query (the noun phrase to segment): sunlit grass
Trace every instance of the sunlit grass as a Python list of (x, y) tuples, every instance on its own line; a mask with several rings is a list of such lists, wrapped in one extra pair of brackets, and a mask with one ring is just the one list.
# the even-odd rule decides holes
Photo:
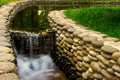
[(91, 29), (102, 32), (103, 33), (110, 35), (108, 36), (116, 37), (120, 39), (120, 9), (119, 5), (118, 7), (107, 7), (103, 6), (105, 7), (91, 7), (85, 8), (73, 9), (69, 9), (64, 12), (67, 17), (72, 19), (74, 20), (79, 24), (81, 24)]
[(0, 0), (0, 5), (6, 4), (10, 2), (19, 1), (17, 0)]

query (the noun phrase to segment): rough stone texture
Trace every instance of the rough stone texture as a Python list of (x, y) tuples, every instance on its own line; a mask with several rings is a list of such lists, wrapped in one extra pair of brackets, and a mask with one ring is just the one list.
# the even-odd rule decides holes
[(109, 74), (114, 74), (114, 70), (111, 68), (107, 68), (107, 72), (111, 73)]
[(65, 38), (64, 41), (69, 42), (67, 43), (73, 44), (73, 40), (70, 38)]
[(9, 47), (11, 47), (11, 44), (9, 42), (1, 41), (0, 46)]
[(116, 52), (112, 54), (112, 58), (115, 60), (119, 60), (117, 59), (120, 58), (120, 52)]
[(90, 55), (95, 57), (96, 56), (99, 54), (91, 50), (89, 52)]
[(114, 77), (105, 70), (103, 68), (101, 71), (102, 75), (106, 77), (106, 78), (110, 80)]
[(13, 50), (10, 48), (2, 46), (0, 46), (0, 53), (13, 53)]
[(98, 63), (96, 62), (91, 62), (90, 67), (95, 71), (100, 72), (101, 70), (101, 69)]
[(3, 71), (4, 73), (11, 72), (15, 70), (15, 64), (8, 62), (0, 62), (0, 71)]
[(98, 79), (102, 79), (104, 77), (102, 75), (98, 73), (94, 73), (93, 76)]
[(96, 56), (98, 60), (99, 60), (106, 65), (109, 65), (109, 61), (106, 59), (101, 55), (98, 55)]
[(15, 56), (12, 54), (4, 53), (0, 53), (0, 61), (4, 62), (2, 61), (8, 61), (12, 62), (15, 61)]
[[(53, 3), (55, 2), (49, 1), (51, 2), (46, 1), (44, 2), (40, 0), (20, 0), (19, 2), (19, 0), (16, 2), (12, 2), (6, 5), (2, 5), (0, 8), (0, 42), (1, 40), (0, 45), (0, 80), (19, 80), (18, 76), (17, 78), (18, 75), (14, 74), (15, 63), (13, 63), (15, 59), (15, 56), (13, 54), (13, 50), (11, 49), (10, 36), (8, 27), (10, 26), (10, 22), (12, 21), (16, 14), (20, 12), (22, 10), (28, 7), (34, 6), (45, 5), (45, 4), (50, 5), (54, 5), (50, 3), (52, 2)], [(70, 26), (69, 24), (74, 23), (76, 23), (70, 19), (67, 19), (68, 21), (60, 19), (59, 19), (57, 24), (54, 25), (53, 23), (53, 26), (61, 25), (56, 28), (58, 29), (54, 29), (57, 31), (59, 29), (63, 29), (60, 27), (65, 25), (65, 28), (67, 28), (62, 30), (68, 30), (68, 32), (73, 33), (75, 30), (75, 28), (72, 28), (73, 25)], [(69, 35), (70, 34), (67, 34), (69, 38), (70, 35), (71, 38), (66, 40), (68, 42), (72, 44), (74, 42), (71, 39), (73, 36), (73, 34)], [(55, 14), (58, 16), (62, 15), (62, 17), (60, 18), (65, 17), (63, 14)], [(61, 4), (56, 4), (59, 5), (66, 5), (63, 3), (59, 3)], [(65, 47), (65, 44), (61, 43), (60, 45), (62, 44), (63, 47)], [(62, 31), (59, 31), (58, 34), (62, 34), (61, 33)], [(73, 56), (69, 54), (68, 54), (71, 58)], [(64, 39), (62, 38), (58, 40)], [(69, 45), (70, 47), (73, 45)], [(77, 49), (76, 47), (73, 48)], [(61, 51), (61, 52), (65, 53), (62, 51)], [(60, 35), (56, 35), (58, 36)], [(65, 49), (64, 51), (66, 51)], [(68, 53), (70, 53), (69, 51)], [(66, 25), (67, 24), (69, 25)]]
[[(83, 25), (78, 25), (74, 22), (69, 22), (65, 16), (63, 18), (63, 11), (52, 11), (54, 12), (50, 12), (49, 16), (49, 20), (51, 24), (55, 24), (59, 23), (57, 21), (62, 21), (62, 23), (60, 23), (59, 24), (61, 28), (57, 28), (54, 26), (50, 28), (57, 30), (57, 34), (55, 35), (59, 35), (55, 38), (59, 39), (57, 43), (62, 43), (57, 46), (58, 47), (61, 49), (59, 51), (63, 53), (61, 54), (68, 56), (68, 57), (72, 57), (71, 60), (71, 62), (75, 67), (77, 71), (75, 72), (79, 75), (78, 76), (82, 77), (83, 80), (86, 79), (86, 80), (89, 78), (92, 80), (119, 80), (120, 76), (120, 53), (119, 55), (120, 47), (120, 41), (118, 41), (118, 39), (110, 37), (106, 35), (96, 31), (90, 30), (89, 29), (82, 26)], [(60, 37), (62, 38), (59, 38)]]
[(110, 54), (107, 54), (104, 52), (99, 53), (105, 58), (107, 59), (111, 59), (112, 58)]
[(101, 49), (103, 50), (103, 51), (111, 54), (118, 51), (118, 50), (110, 46), (106, 45), (104, 47), (103, 45)]
[(116, 72), (115, 71), (115, 75), (120, 78), (120, 73)]
[[(89, 30), (81, 25), (77, 25), (75, 22), (70, 19), (67, 19), (63, 14), (63, 12), (55, 11), (52, 12), (50, 12), (49, 16), (49, 20), (52, 28), (57, 32), (56, 34), (57, 40), (59, 44), (57, 46), (60, 52), (64, 55), (64, 54), (68, 56), (73, 58), (72, 61), (76, 67), (78, 73), (80, 70), (80, 74), (81, 74), (83, 79), (91, 78), (91, 79), (95, 80), (97, 77), (97, 79), (106, 80), (110, 80), (113, 76), (113, 80), (117, 80), (119, 76), (120, 79), (120, 74), (118, 66), (120, 63), (119, 57), (116, 55), (120, 55), (113, 52), (115, 52), (120, 51), (120, 44), (119, 40), (118, 39), (109, 37), (106, 35), (96, 31)], [(24, 1), (13, 2), (15, 3), (10, 3), (7, 5), (3, 5), (0, 9), (0, 37), (1, 41), (0, 46), (0, 80), (19, 80), (18, 75), (14, 73), (15, 66), (14, 63), (11, 63), (14, 61), (13, 50), (9, 47), (11, 47), (8, 29), (8, 27), (10, 24), (10, 22), (14, 17), (17, 13), (26, 8), (30, 6), (44, 5), (43, 4), (45, 3), (40, 4), (40, 1), (42, 0), (22, 0)], [(96, 52), (96, 47), (97, 49), (100, 52)], [(102, 54), (101, 51), (105, 52), (105, 54)], [(62, 38), (59, 38), (61, 34), (64, 34), (60, 37)], [(117, 71), (113, 73), (113, 70)], [(73, 38), (75, 37), (79, 39), (77, 39)], [(114, 59), (111, 59), (111, 55), (112, 57)], [(108, 42), (110, 41), (114, 41), (112, 42)], [(109, 66), (109, 62), (111, 63)], [(119, 42), (114, 42), (115, 41), (117, 41)], [(79, 53), (79, 54), (77, 53), (78, 51)], [(74, 54), (74, 55), (71, 54), (75, 53)], [(101, 53), (101, 55), (98, 54)], [(92, 64), (91, 65), (91, 66), (88, 65)], [(6, 57), (3, 56), (5, 55)], [(110, 68), (112, 67), (113, 69)], [(97, 59), (96, 57), (97, 55)]]
[(18, 75), (17, 75), (13, 73), (5, 73), (7, 74), (0, 75), (0, 80), (19, 80), (19, 79)]
[(73, 28), (69, 28), (67, 31), (71, 33), (72, 33), (76, 30)]
[(116, 65), (114, 65), (113, 64), (112, 69), (118, 72), (120, 72), (120, 66)]
[(93, 46), (98, 47), (104, 46), (103, 45), (103, 41), (101, 40), (94, 40), (96, 41), (92, 41)]
[[(10, 38), (8, 27), (10, 25), (11, 17), (15, 14), (11, 14), (10, 11), (13, 10), (15, 5), (17, 5), (16, 1), (15, 3), (11, 3), (11, 5), (9, 2), (9, 5), (4, 5), (0, 7), (0, 80), (19, 80), (18, 74), (17, 73), (17, 69), (15, 63), (15, 57), (13, 53), (13, 51), (11, 47)], [(18, 8), (17, 10), (19, 10)]]
[(119, 65), (120, 67), (120, 58), (118, 58), (117, 62)]
[(84, 41), (88, 42), (88, 43), (96, 40), (97, 38), (93, 36), (84, 36), (83, 39)]

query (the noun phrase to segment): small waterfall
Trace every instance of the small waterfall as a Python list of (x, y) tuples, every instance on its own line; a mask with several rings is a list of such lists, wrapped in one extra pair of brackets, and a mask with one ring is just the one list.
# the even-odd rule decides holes
[(33, 43), (32, 38), (30, 35), (29, 39), (30, 43), (30, 55), (31, 59), (33, 55), (33, 45), (32, 41)]
[(26, 33), (28, 37), (28, 41), (29, 45), (28, 43), (29, 47), (29, 55), (31, 59), (33, 57), (34, 49), (37, 49), (39, 45), (39, 41), (38, 43), (39, 39), (38, 41), (39, 34), (37, 34), (29, 32), (30, 33)]
[[(66, 78), (62, 78), (60, 77), (61, 73), (57, 67), (55, 65), (50, 55), (51, 50), (52, 52), (53, 47), (53, 43), (51, 43), (51, 42), (53, 38), (50, 39), (50, 37), (45, 37), (45, 38), (40, 34), (29, 33), (21, 34), (14, 33), (14, 34), (10, 35), (12, 36), (12, 40), (14, 51), (17, 57), (17, 64), (19, 72), (19, 73), (21, 80), (66, 80)], [(38, 50), (37, 53), (38, 51), (37, 57), (33, 57), (36, 55), (36, 50)], [(45, 53), (40, 53), (44, 51), (45, 51)], [(26, 54), (29, 54), (27, 57)], [(23, 43), (21, 44), (18, 43)]]
[(51, 78), (52, 79), (48, 79), (53, 76), (54, 73), (55, 75), (56, 71), (54, 68), (54, 66), (55, 66), (50, 56), (48, 55), (41, 55), (40, 58), (34, 59), (33, 59), (19, 55), (17, 57), (18, 66), (19, 70), (19, 74), (21, 78), (21, 80), (55, 80)]
[(33, 37), (32, 33), (27, 33), (28, 38), (29, 42), (30, 47), (29, 45), (30, 49), (29, 47), (30, 57), (31, 59), (33, 56), (33, 38), (31, 37)]

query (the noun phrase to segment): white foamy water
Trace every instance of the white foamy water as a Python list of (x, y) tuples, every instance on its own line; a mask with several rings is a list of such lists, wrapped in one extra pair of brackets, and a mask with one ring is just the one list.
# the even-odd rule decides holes
[(31, 58), (29, 58), (19, 55), (17, 55), (17, 61), (19, 70), (19, 74), (21, 78), (21, 80), (54, 80), (49, 78), (55, 73), (54, 64), (50, 56), (48, 55), (41, 55), (40, 58), (35, 59)]

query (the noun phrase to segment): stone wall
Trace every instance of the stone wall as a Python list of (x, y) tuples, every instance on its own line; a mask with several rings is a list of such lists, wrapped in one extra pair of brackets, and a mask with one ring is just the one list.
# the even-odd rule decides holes
[[(120, 75), (119, 73), (120, 71), (118, 64), (119, 63), (120, 61), (119, 57), (115, 55), (119, 55), (119, 46), (116, 47), (117, 43), (115, 42), (111, 42), (110, 45), (109, 44), (109, 42), (104, 42), (104, 45), (108, 45), (106, 46), (104, 46), (102, 41), (96, 41), (91, 44), (89, 44), (93, 39), (96, 40), (92, 37), (93, 38), (86, 36), (88, 37), (80, 37), (90, 33), (87, 31), (81, 28), (79, 29), (82, 34), (77, 37), (79, 32), (80, 31), (75, 32), (75, 29), (71, 27), (65, 24), (67, 23), (63, 22), (67, 20), (63, 20), (59, 22), (59, 19), (57, 19), (58, 21), (58, 23), (55, 21), (59, 26), (58, 27), (60, 30), (57, 31), (57, 33), (60, 33), (56, 35), (59, 36), (59, 35), (61, 36), (57, 38), (57, 40), (62, 42), (58, 43), (60, 42), (57, 42), (61, 47), (60, 49), (67, 44), (68, 47), (64, 48), (63, 49), (71, 53), (67, 54), (71, 60), (73, 58), (73, 54), (77, 51), (77, 52), (74, 57), (74, 58), (76, 62), (72, 62), (77, 65), (75, 66), (79, 69), (77, 73), (81, 72), (80, 70), (84, 71), (83, 76), (85, 79), (88, 75), (87, 74), (91, 72), (92, 74), (94, 69), (91, 68), (94, 67), (95, 67), (96, 70), (96, 65), (98, 65), (97, 60), (101, 65), (102, 63), (102, 67), (104, 66), (100, 72), (94, 71), (96, 72), (94, 75), (94, 76), (99, 75), (100, 79), (103, 76), (109, 77), (112, 73), (113, 76), (119, 77)], [(19, 78), (17, 70), (15, 56), (13, 53), (10, 36), (9, 27), (11, 22), (17, 13), (26, 8), (31, 6), (48, 5), (62, 5), (67, 6), (65, 5), (69, 3), (69, 5), (74, 4), (70, 2), (63, 2), (62, 3), (58, 1), (58, 2), (49, 1), (33, 0), (21, 0), (17, 2), (13, 2), (6, 5), (1, 6), (0, 9), (0, 80), (19, 80)], [(90, 49), (93, 48), (93, 44), (99, 46), (103, 46), (102, 48), (101, 49), (103, 53), (99, 53), (99, 55), (98, 56), (98, 52), (100, 52), (100, 47), (98, 48)], [(79, 4), (84, 5), (87, 3), (83, 3), (75, 2), (75, 6), (80, 6)], [(82, 57), (80, 57), (84, 55), (82, 53), (81, 56), (76, 56), (82, 52), (84, 52), (86, 56)], [(59, 14), (56, 14), (56, 16), (51, 18), (53, 19), (51, 20), (57, 20), (53, 18), (57, 18), (57, 15), (59, 18)], [(113, 65), (107, 69), (109, 71), (106, 71), (106, 67), (110, 64), (109, 66), (111, 66), (111, 62)], [(87, 70), (83, 70), (88, 66), (92, 66)], [(85, 60), (95, 60), (93, 63)], [(62, 28), (63, 24), (67, 26), (68, 27)], [(110, 59), (109, 62), (108, 59), (104, 58), (103, 55)], [(89, 3), (91, 6), (92, 4), (96, 4), (99, 2), (95, 3), (94, 2), (93, 3)], [(103, 72), (107, 73), (104, 75), (100, 75), (100, 73), (105, 73)], [(81, 46), (79, 46), (84, 44), (86, 44), (81, 49)], [(105, 39), (111, 41), (111, 38), (107, 38)], [(81, 59), (86, 59), (83, 61), (77, 61)], [(85, 66), (79, 67), (77, 67), (81, 65), (84, 64)], [(88, 50), (91, 54), (86, 54)], [(88, 47), (87, 47), (87, 51), (85, 46), (90, 46)], [(66, 30), (68, 30), (68, 33), (66, 33)], [(105, 35), (98, 34), (101, 35), (102, 37)], [(64, 36), (64, 38), (62, 41), (60, 40), (63, 38)], [(81, 40), (84, 39), (85, 41), (85, 42)], [(79, 48), (80, 50), (75, 50)], [(90, 62), (92, 64), (90, 65), (89, 65)], [(110, 3), (108, 2), (108, 4), (112, 4)], [(74, 31), (74, 35), (72, 34)], [(107, 47), (109, 46), (113, 46), (111, 47)], [(118, 51), (117, 53), (114, 53), (115, 52)], [(114, 54), (113, 56), (112, 54), (113, 52)], [(115, 60), (113, 59), (111, 58), (115, 58)], [(101, 4), (102, 2), (98, 3)], [(57, 28), (53, 27), (56, 29), (58, 29)], [(79, 28), (78, 26), (76, 29)], [(113, 45), (115, 48), (114, 50)], [(118, 63), (117, 64), (117, 59), (118, 61)], [(71, 28), (69, 29), (68, 29), (69, 27)], [(113, 44), (116, 44), (115, 46)], [(111, 48), (110, 49), (110, 50), (107, 49)], [(86, 67), (86, 64), (89, 64), (87, 65)], [(62, 30), (62, 34), (61, 31), (61, 30)], [(80, 40), (82, 41), (77, 41)], [(107, 52), (108, 54), (105, 53)], [(94, 53), (95, 55), (92, 54)], [(98, 57), (93, 57), (96, 56)], [(85, 68), (83, 69), (80, 68)], [(61, 18), (63, 18), (62, 16)], [(62, 23), (62, 27), (61, 25)], [(76, 24), (75, 26), (77, 26)], [(98, 37), (100, 37), (99, 35)], [(73, 40), (73, 36), (74, 38)], [(77, 45), (78, 47), (76, 47)], [(71, 48), (72, 46), (72, 50)], [(93, 77), (92, 75), (91, 77)], [(71, 23), (70, 24), (71, 26)], [(86, 33), (83, 33), (84, 32)], [(69, 34), (70, 32), (70, 35)], [(67, 38), (68, 37), (70, 38)], [(73, 44), (75, 45), (72, 45)], [(110, 55), (110, 58), (109, 57)], [(91, 58), (88, 58), (89, 57)], [(104, 60), (106, 61), (103, 61)], [(106, 64), (103, 64), (104, 63)], [(113, 72), (114, 71), (116, 72)]]
[[(47, 2), (49, 1), (33, 0), (21, 0), (17, 2), (12, 2), (6, 5), (2, 5), (0, 8), (0, 80), (19, 80), (18, 71), (16, 65), (15, 55), (14, 54), (12, 48), (10, 34), (9, 27), (11, 23), (11, 22), (17, 13), (18, 13), (22, 10), (28, 7), (35, 6), (44, 5), (48, 4), (46, 5), (50, 4), (49, 5), (57, 4), (57, 3), (52, 2), (54, 1)], [(67, 4), (61, 3), (57, 5), (61, 5), (61, 4), (65, 5)]]
[(55, 4), (60, 5), (67, 5), (65, 4), (66, 2), (58, 4), (59, 2), (48, 1), (34, 0), (21, 0), (17, 2), (12, 2), (6, 5), (2, 5), (0, 8), (0, 80), (19, 80), (18, 71), (17, 69), (15, 56), (13, 52), (12, 47), (10, 35), (9, 27), (11, 23), (11, 22), (17, 13), (18, 13), (22, 10), (28, 7), (34, 6), (45, 5), (51, 5)]
[[(8, 29), (9, 23), (9, 18), (8, 20), (9, 16), (9, 12), (13, 7), (13, 5), (11, 4), (7, 5), (3, 5), (1, 8), (0, 6), (0, 80), (19, 80), (18, 71), (16, 66), (16, 62), (15, 55), (14, 56), (11, 43), (10, 39), (11, 41), (10, 37), (10, 33)], [(14, 4), (15, 6), (15, 3)]]
[[(59, 5), (63, 5), (67, 6), (66, 5), (65, 3), (67, 2), (60, 3), (60, 2), (47, 1), (35, 0), (21, 0), (17, 2), (12, 2), (6, 5), (2, 5), (0, 8), (0, 80), (19, 80), (18, 72), (16, 64), (15, 56), (12, 49), (10, 34), (9, 27), (11, 23), (11, 22), (17, 13), (18, 13), (22, 10), (28, 7), (34, 6), (45, 5), (55, 5), (55, 4)], [(69, 5), (73, 4), (71, 3), (71, 1)]]
[(49, 21), (52, 29), (56, 31), (56, 36), (57, 42), (56, 40), (57, 50), (62, 54), (60, 55), (65, 55), (71, 62), (77, 70), (76, 71), (76, 72), (79, 77), (78, 78), (77, 76), (78, 80), (82, 78), (82, 80), (86, 79), (95, 80), (119, 80), (120, 78), (120, 42), (117, 38), (113, 38), (99, 32), (91, 30), (82, 26), (83, 25), (78, 25), (73, 21), (72, 20), (67, 18), (63, 15), (63, 11), (54, 11), (49, 14)]

